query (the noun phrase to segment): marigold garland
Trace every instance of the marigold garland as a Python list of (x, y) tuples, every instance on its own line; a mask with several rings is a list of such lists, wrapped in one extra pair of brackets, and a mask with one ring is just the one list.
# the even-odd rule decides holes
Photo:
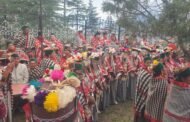
[(59, 108), (59, 107), (58, 103), (59, 105), (58, 100), (58, 96), (56, 92), (53, 92), (49, 93), (46, 97), (46, 99), (44, 103), (44, 109), (48, 112), (57, 112)]

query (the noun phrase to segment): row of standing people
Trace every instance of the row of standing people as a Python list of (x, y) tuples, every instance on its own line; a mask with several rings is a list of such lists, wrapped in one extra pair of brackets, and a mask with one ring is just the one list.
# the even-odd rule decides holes
[(184, 60), (184, 57), (179, 55), (179, 53), (175, 50), (170, 50), (162, 53), (156, 57), (154, 61), (149, 57), (145, 57), (143, 65), (139, 69), (137, 73), (136, 86), (134, 105), (135, 111), (135, 116), (134, 121), (137, 122), (186, 122), (190, 121), (190, 113), (188, 112), (189, 100), (189, 96), (188, 94), (190, 89), (189, 84), (190, 70), (189, 66), (188, 61)]

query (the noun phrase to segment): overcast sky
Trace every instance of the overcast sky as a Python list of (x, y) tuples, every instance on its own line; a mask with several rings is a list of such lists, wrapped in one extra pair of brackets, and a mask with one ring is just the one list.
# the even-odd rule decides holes
[[(107, 14), (105, 13), (103, 13), (102, 8), (102, 4), (104, 0), (93, 0), (93, 5), (97, 8), (97, 12), (99, 16), (100, 17), (106, 19), (107, 18)], [(89, 1), (90, 0), (83, 0), (84, 2), (84, 3), (88, 5)]]

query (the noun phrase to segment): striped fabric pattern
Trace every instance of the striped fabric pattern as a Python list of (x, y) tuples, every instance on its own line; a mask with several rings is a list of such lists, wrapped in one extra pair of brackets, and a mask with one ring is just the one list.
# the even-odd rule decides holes
[(162, 78), (154, 78), (150, 83), (148, 93), (146, 105), (145, 111), (145, 115), (148, 116), (146, 117), (152, 121), (154, 120), (156, 122), (162, 122), (164, 109), (164, 106), (167, 94), (167, 87), (168, 83), (167, 80), (166, 80)]
[(37, 80), (43, 77), (43, 73), (44, 73), (42, 69), (43, 68), (37, 67), (35, 68), (30, 70), (29, 75), (29, 81), (32, 80)]
[(51, 59), (45, 58), (41, 61), (40, 68), (42, 68), (43, 71), (50, 67), (55, 65), (55, 64)]
[(142, 111), (145, 106), (148, 92), (148, 88), (150, 81), (151, 83), (152, 78), (151, 74), (144, 69), (142, 68), (138, 71), (137, 76), (137, 83), (136, 87), (135, 100), (135, 110), (138, 112), (142, 112)]
[(80, 104), (83, 106), (87, 104), (85, 98), (84, 93), (80, 91), (78, 91), (77, 97)]
[[(34, 46), (34, 39), (32, 35), (31, 37), (30, 33), (28, 37), (27, 36), (20, 33), (18, 34), (20, 35), (17, 35), (14, 37), (16, 41), (15, 44), (17, 48), (25, 48), (23, 47), (28, 48), (33, 48)], [(28, 39), (28, 44), (27, 41), (27, 37)]]

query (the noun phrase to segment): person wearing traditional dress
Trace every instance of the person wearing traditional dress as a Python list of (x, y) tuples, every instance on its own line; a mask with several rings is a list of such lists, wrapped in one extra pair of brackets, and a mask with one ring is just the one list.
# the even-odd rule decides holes
[(109, 46), (111, 43), (109, 37), (108, 39), (108, 35), (107, 32), (103, 32), (103, 40), (102, 38), (103, 42), (103, 43), (105, 46)]
[(110, 98), (109, 93), (109, 84), (108, 73), (106, 69), (104, 61), (105, 57), (105, 56), (104, 54), (101, 58), (100, 64), (100, 68), (99, 66), (100, 70), (101, 79), (103, 86), (103, 97), (101, 99), (102, 107), (101, 105), (101, 109), (103, 112), (106, 108), (107, 107), (109, 106), (109, 102), (108, 99)]
[(44, 72), (43, 72), (42, 68), (41, 68), (37, 65), (37, 61), (35, 59), (31, 59), (29, 65), (29, 81), (34, 80), (38, 80), (43, 77)]
[(24, 26), (20, 29), (22, 29), (22, 32), (21, 32), (14, 37), (16, 47), (18, 48), (25, 49), (23, 50), (28, 49), (32, 49), (34, 46), (34, 37), (30, 34), (29, 27), (28, 26)]
[(35, 56), (35, 46), (34, 48), (35, 39), (32, 34), (31, 34), (28, 26), (23, 26), (22, 28), (22, 32), (19, 33), (14, 36), (14, 41), (15, 39), (14, 45), (17, 46), (15, 47), (21, 49), (22, 50), (27, 54), (29, 58), (34, 58)]
[(100, 113), (99, 107), (100, 105), (100, 98), (102, 97), (103, 91), (102, 93), (103, 88), (101, 79), (100, 75), (101, 77), (100, 73), (100, 69), (99, 66), (100, 68), (99, 62), (100, 64), (100, 56), (96, 57), (95, 58), (91, 60), (92, 66), (91, 70), (94, 78), (95, 90), (96, 105), (97, 112)]
[(102, 46), (103, 45), (100, 35), (101, 33), (100, 32), (96, 32), (94, 36), (92, 37), (91, 41), (91, 45), (92, 45), (95, 50), (97, 48), (95, 47)]
[(43, 51), (45, 51), (45, 56), (42, 60), (40, 64), (40, 68), (44, 71), (52, 66), (55, 66), (55, 62), (52, 60), (51, 59), (53, 55), (53, 50), (51, 48), (47, 48)]
[(123, 53), (121, 52), (119, 53), (118, 53), (115, 60), (116, 66), (116, 71), (117, 73), (116, 80), (118, 80), (117, 95), (117, 101), (122, 102), (126, 101), (126, 82), (124, 70), (123, 55)]
[(29, 75), (27, 67), (25, 64), (21, 64), (20, 61), (19, 55), (17, 54), (12, 54), (11, 57), (11, 62), (14, 62), (14, 66), (11, 76), (13, 84), (14, 83), (27, 83), (29, 79)]
[[(13, 85), (20, 84), (24, 85), (28, 83), (29, 79), (29, 75), (27, 67), (25, 64), (21, 64), (20, 61), (19, 55), (17, 54), (12, 54), (11, 57), (11, 64), (13, 65), (13, 69), (11, 73), (11, 80)], [(15, 97), (14, 95), (14, 109), (17, 110), (17, 109), (20, 110), (20, 107), (24, 107), (27, 102), (27, 100), (23, 100), (20, 95), (16, 95)]]
[(110, 39), (111, 43), (118, 44), (119, 42), (117, 38), (115, 33), (112, 33), (110, 37)]
[(26, 62), (29, 61), (29, 57), (28, 56), (24, 51), (19, 48), (16, 48), (15, 45), (14, 46), (11, 42), (8, 46), (8, 47), (6, 51), (7, 58), (10, 59), (12, 54), (18, 54), (20, 58), (20, 60), (25, 60)]
[[(132, 89), (131, 85), (132, 87), (131, 83), (132, 85), (131, 81), (132, 83), (131, 78), (131, 73), (134, 73), (136, 69), (135, 65), (134, 64), (133, 58), (132, 51), (127, 51), (127, 53), (125, 53), (125, 57), (126, 61), (125, 60), (126, 64), (126, 71), (127, 83), (126, 87), (127, 91), (126, 90), (127, 94), (127, 99), (131, 99), (132, 97), (132, 95), (131, 90)], [(133, 90), (135, 90), (134, 88)]]
[(125, 46), (129, 46), (129, 34), (125, 34), (124, 39)]
[(50, 37), (50, 42), (53, 44), (51, 44), (54, 48), (58, 48), (58, 54), (61, 55), (63, 54), (63, 45), (61, 41), (56, 38), (55, 34), (52, 33)]
[(141, 52), (141, 50), (137, 48), (132, 48), (132, 52), (130, 56), (128, 58), (128, 64), (129, 62), (128, 66), (130, 67), (128, 71), (128, 95), (129, 99), (130, 99), (134, 100), (135, 98), (136, 81), (137, 79), (136, 80), (137, 71), (140, 65), (140, 61), (141, 62), (138, 57), (140, 52)]
[(146, 101), (147, 99), (148, 94), (149, 84), (150, 83), (152, 79), (152, 75), (150, 70), (149, 67), (151, 63), (151, 58), (148, 56), (144, 58), (144, 63), (138, 71), (137, 74), (137, 83), (136, 88), (134, 105), (135, 111), (135, 115), (134, 122), (146, 122), (144, 114)]
[(40, 32), (39, 31), (38, 35), (37, 39), (36, 37), (35, 40), (34, 44), (35, 48), (36, 58), (39, 64), (41, 62), (42, 58), (42, 53), (43, 49), (47, 47), (51, 47), (51, 43), (43, 37), (42, 33)]
[(77, 46), (81, 46), (86, 44), (87, 42), (87, 41), (84, 35), (82, 30), (81, 30), (77, 32)]
[(81, 83), (81, 85), (79, 89), (78, 87), (78, 92), (79, 106), (80, 112), (84, 120), (84, 122), (93, 122), (91, 121), (96, 120), (96, 118), (93, 114), (93, 113), (95, 102), (94, 96), (91, 94), (91, 90), (89, 84), (90, 86), (88, 79), (85, 78), (84, 68), (81, 62), (76, 62), (78, 63), (75, 63), (73, 68), (75, 73), (76, 73), (77, 77), (80, 79)]
[(172, 81), (170, 87), (169, 86), (168, 96), (166, 100), (166, 103), (164, 109), (163, 122), (189, 122), (190, 120), (190, 113), (189, 109), (190, 105), (190, 96), (189, 98), (190, 90), (190, 68), (188, 67), (178, 69), (178, 71), (174, 73), (176, 74), (175, 80)]
[(110, 89), (110, 103), (113, 104), (118, 104), (117, 100), (116, 99), (117, 87), (117, 83), (118, 83), (115, 78), (116, 76), (115, 67), (116, 69), (115, 64), (114, 57), (114, 53), (110, 52), (109, 52), (108, 56), (105, 58), (105, 62), (107, 69), (107, 70), (109, 74)]
[(145, 107), (145, 115), (148, 122), (163, 122), (163, 119), (164, 107), (167, 94), (168, 80), (166, 75), (165, 77), (164, 66), (163, 64), (158, 62), (159, 61), (154, 60), (153, 65), (153, 80), (149, 83), (149, 87), (148, 94)]

